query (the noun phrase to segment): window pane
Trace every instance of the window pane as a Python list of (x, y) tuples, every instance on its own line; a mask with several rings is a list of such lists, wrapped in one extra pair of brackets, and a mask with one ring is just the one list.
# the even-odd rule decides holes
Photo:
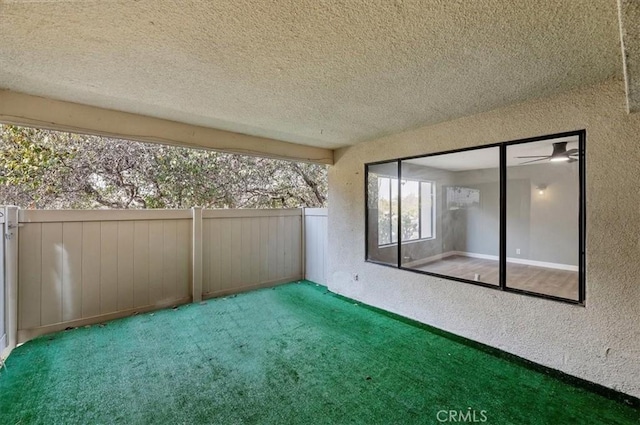
[(391, 243), (397, 243), (398, 239), (397, 235), (398, 231), (398, 179), (391, 179), (391, 200), (389, 213), (390, 219), (390, 227)]
[(420, 182), (420, 227), (421, 231), (420, 238), (431, 238), (434, 236), (433, 231), (433, 182)]
[(397, 265), (397, 244), (398, 190), (398, 171), (397, 161), (386, 163), (367, 166), (367, 197), (368, 201), (367, 210), (367, 259), (388, 264)]
[(391, 197), (391, 179), (384, 177), (378, 177), (378, 244), (382, 245), (391, 243), (390, 223), (389, 218), (391, 205), (390, 201)]
[(420, 210), (419, 195), (419, 182), (412, 180), (402, 180), (401, 185), (401, 204), (402, 226), (402, 241), (404, 242), (419, 239)]
[(509, 287), (578, 301), (579, 203), (579, 175), (578, 136), (568, 138), (554, 139), (507, 146), (507, 272), (506, 283)]
[[(407, 179), (428, 182), (421, 190), (421, 198), (431, 199), (433, 217), (429, 216), (428, 208), (424, 208), (421, 214), (421, 223), (434, 223), (431, 232), (433, 236), (429, 239), (423, 239), (402, 245), (402, 265), (413, 269), (495, 285), (499, 285), (499, 236), (500, 208), (499, 147), (484, 149), (432, 156), (402, 161), (402, 176)], [(402, 210), (404, 220), (404, 202)], [(432, 197), (427, 195), (430, 190)]]

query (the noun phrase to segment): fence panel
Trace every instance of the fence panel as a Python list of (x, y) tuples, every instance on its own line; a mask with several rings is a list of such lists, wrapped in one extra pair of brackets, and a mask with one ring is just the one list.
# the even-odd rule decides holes
[(302, 278), (302, 260), (301, 256), (302, 244), (301, 209), (281, 210), (207, 210), (203, 211), (203, 264), (203, 297), (206, 298), (253, 289)]
[(305, 218), (305, 262), (306, 266), (305, 271), (305, 278), (319, 284), (326, 285), (327, 234), (327, 208), (309, 208), (304, 210)]
[(18, 279), (19, 301), (18, 340), (23, 341), (43, 333), (128, 315), (136, 311), (150, 310), (190, 301), (191, 269), (190, 259), (191, 235), (191, 211), (34, 211), (24, 210), (20, 212), (21, 229), (19, 235)]
[[(18, 341), (23, 342), (36, 336), (70, 327), (96, 323), (141, 312), (192, 301), (194, 289), (204, 297), (214, 297), (301, 279), (303, 275), (303, 246), (302, 210), (196, 210), (145, 210), (141, 211), (101, 210), (23, 210), (19, 212), (20, 226), (18, 252)], [(201, 218), (202, 226), (196, 226)]]

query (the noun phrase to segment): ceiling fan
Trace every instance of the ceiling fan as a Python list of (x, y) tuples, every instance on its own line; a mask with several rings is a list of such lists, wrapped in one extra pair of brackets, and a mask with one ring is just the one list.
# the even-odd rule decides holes
[(536, 158), (538, 159), (535, 159), (523, 162), (519, 165), (535, 162), (547, 160), (553, 162), (567, 162), (569, 163), (578, 161), (578, 149), (574, 149), (566, 150), (567, 142), (557, 142), (553, 144), (553, 150), (551, 155), (545, 156), (541, 155), (531, 156), (519, 156), (515, 158), (519, 159)]

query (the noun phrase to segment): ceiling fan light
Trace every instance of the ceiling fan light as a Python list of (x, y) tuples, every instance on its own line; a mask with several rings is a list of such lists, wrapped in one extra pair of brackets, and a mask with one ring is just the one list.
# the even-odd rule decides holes
[(559, 156), (555, 157), (551, 157), (550, 160), (552, 162), (560, 162), (569, 161), (570, 158), (567, 156)]

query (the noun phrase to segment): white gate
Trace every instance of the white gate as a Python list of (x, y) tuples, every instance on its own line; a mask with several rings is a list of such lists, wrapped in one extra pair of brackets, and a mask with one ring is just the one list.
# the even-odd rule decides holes
[(305, 278), (318, 284), (327, 285), (326, 272), (327, 246), (327, 208), (304, 208), (305, 232)]
[(6, 310), (5, 303), (6, 297), (5, 292), (6, 288), (5, 281), (4, 251), (5, 239), (5, 217), (6, 213), (4, 208), (0, 206), (0, 234), (1, 238), (0, 243), (0, 354), (4, 351), (7, 346), (6, 329), (5, 325), (6, 319)]
[(17, 207), (0, 207), (0, 356), (4, 359), (16, 345), (17, 341), (17, 257), (18, 235), (18, 211)]

